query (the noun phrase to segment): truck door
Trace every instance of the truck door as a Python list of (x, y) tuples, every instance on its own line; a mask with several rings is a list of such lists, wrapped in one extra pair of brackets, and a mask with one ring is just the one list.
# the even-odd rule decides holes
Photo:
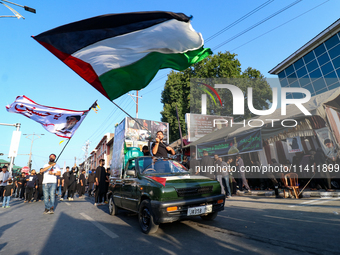
[(128, 162), (125, 169), (122, 181), (121, 188), (122, 203), (122, 207), (133, 211), (137, 211), (137, 207), (139, 199), (138, 200), (137, 186), (139, 179), (135, 176), (131, 176), (127, 175), (127, 170), (136, 170), (135, 159), (133, 159)]

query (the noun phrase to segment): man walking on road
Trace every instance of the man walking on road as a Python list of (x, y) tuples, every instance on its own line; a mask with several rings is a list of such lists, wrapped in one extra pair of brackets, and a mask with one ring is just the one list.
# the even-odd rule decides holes
[(57, 181), (57, 176), (61, 176), (61, 171), (59, 166), (54, 162), (56, 158), (56, 154), (51, 154), (49, 157), (49, 163), (44, 165), (43, 169), (40, 170), (40, 172), (44, 173), (43, 182), (43, 194), (44, 198), (45, 208), (44, 214), (53, 214), (54, 212), (55, 198), (56, 185)]
[(94, 182), (95, 184), (95, 173), (91, 171), (89, 171), (88, 182), (88, 194), (90, 198), (92, 193)]
[(95, 205), (102, 205), (104, 204), (102, 198), (106, 195), (105, 192), (106, 174), (105, 168), (103, 167), (105, 163), (105, 161), (104, 159), (100, 159), (99, 161), (99, 165), (96, 170), (96, 176), (95, 178), (96, 184), (95, 201)]
[(70, 177), (69, 166), (67, 166), (66, 169), (65, 173), (63, 174), (62, 185), (62, 195), (60, 200), (63, 201), (64, 197), (66, 193), (67, 191), (68, 193), (68, 198), (69, 196), (69, 190), (68, 192), (69, 186), (69, 181)]
[(10, 172), (7, 171), (7, 166), (3, 166), (2, 171), (1, 173), (0, 171), (0, 201), (2, 197), (3, 199), (3, 194), (5, 187), (6, 186), (7, 186), (9, 179), (10, 181), (12, 177)]

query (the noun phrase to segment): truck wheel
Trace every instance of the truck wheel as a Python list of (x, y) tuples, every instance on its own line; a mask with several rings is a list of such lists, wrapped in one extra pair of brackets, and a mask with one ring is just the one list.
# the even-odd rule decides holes
[(219, 212), (214, 212), (207, 215), (204, 215), (200, 216), (203, 220), (210, 221), (214, 220), (216, 217), (218, 213)]
[(118, 211), (118, 207), (115, 205), (112, 195), (109, 200), (109, 214), (112, 215), (117, 215)]
[(143, 200), (140, 206), (139, 211), (138, 217), (139, 219), (139, 223), (143, 233), (147, 234), (151, 234), (156, 232), (158, 229), (159, 225), (154, 222), (154, 218), (149, 200)]

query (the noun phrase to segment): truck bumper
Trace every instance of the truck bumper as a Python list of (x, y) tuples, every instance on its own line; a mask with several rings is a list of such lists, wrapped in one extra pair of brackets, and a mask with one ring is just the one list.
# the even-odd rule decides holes
[[(188, 216), (188, 208), (201, 206), (206, 205), (212, 205), (212, 211), (209, 213), (212, 213), (224, 210), (225, 195), (221, 194), (222, 195), (218, 195), (206, 197), (187, 200), (159, 202), (160, 201), (151, 201), (151, 205), (154, 216), (155, 221), (158, 223), (167, 223), (185, 219), (192, 216)], [(168, 212), (167, 209), (169, 207), (174, 207), (177, 206), (177, 210)], [(222, 203), (218, 203), (219, 199), (224, 201)], [(205, 213), (201, 215), (206, 215)]]

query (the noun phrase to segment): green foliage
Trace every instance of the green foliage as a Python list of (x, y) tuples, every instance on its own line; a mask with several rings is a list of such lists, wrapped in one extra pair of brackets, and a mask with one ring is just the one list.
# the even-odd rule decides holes
[[(239, 116), (233, 116), (235, 121), (237, 121), (252, 117), (252, 115), (248, 109), (247, 104), (247, 87), (253, 87), (253, 104), (256, 109), (268, 109), (268, 103), (272, 97), (272, 92), (263, 75), (257, 70), (249, 67), (242, 73), (240, 61), (236, 58), (236, 54), (232, 54), (228, 52), (224, 53), (219, 52), (218, 54), (209, 57), (180, 72), (171, 71), (166, 82), (161, 98), (163, 104), (162, 121), (169, 123), (169, 131), (170, 142), (179, 139), (179, 132), (176, 111), (176, 104), (177, 106), (183, 137), (186, 133), (185, 113), (201, 113), (201, 94), (204, 93), (197, 82), (202, 82), (213, 87), (217, 84), (221, 84), (221, 78), (223, 78), (223, 84), (232, 84), (237, 86), (244, 92), (245, 98), (245, 115)], [(217, 107), (212, 99), (208, 95), (207, 106), (207, 114), (211, 115), (232, 116), (232, 95), (230, 91), (226, 89), (215, 89), (222, 99), (223, 104), (222, 107), (215, 96)]]

